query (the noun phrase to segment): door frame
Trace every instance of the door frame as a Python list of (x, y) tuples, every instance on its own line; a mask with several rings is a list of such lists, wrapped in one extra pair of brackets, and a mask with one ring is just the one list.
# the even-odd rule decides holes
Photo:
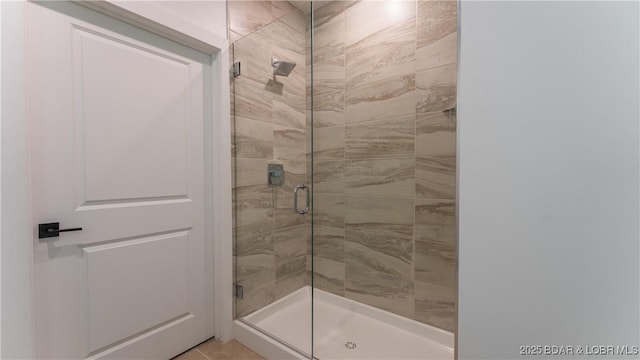
[[(2, 281), (0, 327), (0, 356), (4, 358), (32, 358), (35, 354), (35, 328), (33, 240), (35, 232), (32, 221), (29, 129), (26, 59), (27, 0), (13, 2), (0, 1), (0, 42), (1, 52), (0, 129), (0, 197), (2, 206), (0, 210), (0, 277), (3, 273)], [(231, 144), (229, 90), (229, 45), (227, 39), (162, 8), (150, 1), (138, 2), (100, 0), (90, 2), (72, 1), (101, 13), (210, 55), (212, 60), (205, 83), (210, 102), (205, 99), (205, 165), (205, 224), (204, 233), (207, 250), (212, 256), (208, 280), (211, 284), (209, 292), (213, 306), (207, 316), (216, 337), (223, 341), (233, 339), (232, 253)]]

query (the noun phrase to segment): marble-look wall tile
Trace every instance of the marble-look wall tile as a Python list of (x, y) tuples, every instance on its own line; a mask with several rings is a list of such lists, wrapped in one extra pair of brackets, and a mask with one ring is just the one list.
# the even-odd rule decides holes
[(314, 129), (313, 136), (314, 154), (314, 160), (335, 160), (344, 159), (345, 143), (345, 130), (344, 126), (335, 126), (333, 127), (327, 127)]
[(273, 123), (275, 124), (302, 129), (305, 129), (306, 125), (306, 116), (305, 112), (297, 109), (293, 106), (279, 99), (273, 99), (272, 106), (273, 110), (272, 115)]
[(355, 160), (347, 160), (345, 166), (346, 193), (351, 194), (359, 194), (363, 195), (372, 194), (379, 196), (408, 197), (414, 198), (415, 188), (415, 157), (409, 158), (379, 159)]
[[(392, 2), (366, 1), (360, 1), (353, 4), (345, 9), (346, 32), (346, 45), (351, 46), (359, 42), (365, 41), (369, 38), (373, 37), (381, 39), (389, 39), (392, 32), (388, 29), (406, 21), (415, 23), (416, 5), (415, 1), (396, 1)], [(372, 45), (376, 42), (367, 41), (368, 45)], [(386, 36), (379, 36), (386, 33)]]
[(454, 200), (420, 199), (416, 199), (415, 212), (415, 237), (416, 241), (429, 242), (438, 242), (450, 245), (456, 245), (456, 226), (455, 228), (456, 205)]
[(310, 235), (310, 230), (307, 226), (302, 225), (276, 231), (274, 235), (274, 245), (276, 257), (276, 265), (278, 266), (292, 261), (301, 256), (306, 256), (307, 250), (307, 245)]
[[(288, 1), (271, 0), (272, 9), (272, 14), (273, 18), (278, 19), (284, 20), (286, 18), (290, 18), (290, 13), (297, 13), (301, 18), (303, 14)], [(297, 29), (301, 29), (299, 27), (300, 25), (303, 32), (304, 30), (304, 17), (302, 23), (298, 25)], [(297, 21), (297, 15), (296, 17)]]
[(455, 288), (451, 287), (446, 287), (427, 283), (420, 281), (414, 281), (415, 305), (415, 312), (414, 319), (449, 331), (455, 331), (455, 300), (456, 302)]
[(237, 235), (234, 250), (238, 257), (258, 255), (271, 255), (275, 254), (274, 235), (272, 232), (258, 235), (244, 232)]
[(273, 218), (274, 214), (273, 203), (273, 195), (271, 191), (255, 192), (247, 192), (236, 189), (236, 202), (234, 212), (236, 216), (235, 221), (238, 236), (242, 236), (245, 234), (252, 234), (256, 235), (261, 234), (268, 233), (273, 231)]
[(272, 73), (271, 58), (272, 54), (273, 40), (270, 32), (266, 29), (262, 29), (235, 42), (234, 47), (234, 57), (233, 62), (241, 62), (241, 77), (235, 78), (237, 82), (245, 77), (262, 83), (271, 78)]
[(415, 155), (414, 145), (415, 143), (415, 115), (405, 117), (385, 119), (347, 125), (346, 129), (345, 144), (345, 158), (350, 159), (376, 158), (397, 157), (411, 157)]
[(416, 79), (414, 74), (407, 75), (384, 80), (368, 82), (352, 86), (347, 86), (345, 95), (346, 119), (347, 123), (352, 123), (385, 118), (397, 117), (407, 115), (412, 115), (416, 113), (415, 102)]
[(438, 66), (449, 64), (456, 62), (457, 56), (457, 38), (456, 34), (457, 20), (457, 1), (432, 1), (418, 0), (417, 9), (417, 48), (418, 70), (423, 70)]
[(276, 160), (291, 160), (304, 163), (306, 160), (306, 131), (303, 129), (280, 126), (276, 125), (273, 132), (273, 155)]
[(261, 308), (275, 300), (276, 272), (275, 256), (272, 252), (271, 254), (255, 254), (237, 257), (236, 272), (236, 281), (243, 286), (244, 292), (244, 298), (236, 300), (237, 316), (241, 317)]
[(345, 192), (345, 160), (315, 160), (313, 164), (313, 179), (314, 193), (330, 193), (339, 194)]
[(248, 158), (271, 159), (273, 156), (273, 125), (263, 122), (240, 117), (235, 117), (235, 133), (236, 157)]
[(234, 97), (235, 107), (235, 115), (241, 117), (267, 122), (272, 122), (273, 115), (272, 106), (273, 95), (270, 91), (266, 90), (268, 79), (263, 82), (240, 76), (236, 78), (234, 86), (235, 90)]
[(453, 287), (456, 281), (455, 276), (456, 263), (455, 252), (455, 245), (446, 244), (441, 242), (416, 241), (415, 246), (415, 280), (417, 280), (437, 285)]
[(314, 35), (313, 58), (314, 62), (344, 54), (345, 31), (345, 18), (344, 11), (346, 2), (342, 1), (334, 1), (317, 9), (314, 13)]
[(271, 2), (262, 0), (254, 1), (241, 1), (233, 0), (227, 2), (229, 17), (229, 25), (231, 30), (243, 36), (245, 36), (256, 31), (265, 26), (274, 20)]
[(438, 199), (455, 199), (456, 193), (456, 161), (455, 156), (425, 156), (416, 158), (416, 197)]
[(331, 227), (325, 226), (314, 226), (313, 231), (313, 240), (312, 244), (314, 257), (332, 260), (337, 262), (344, 263), (344, 252), (345, 232), (344, 228)]
[(345, 88), (344, 79), (337, 80), (329, 79), (315, 81), (313, 92), (313, 103), (314, 107), (313, 114), (313, 124), (314, 128), (338, 126), (345, 124)]
[(326, 226), (340, 228), (344, 228), (345, 224), (345, 200), (343, 195), (314, 194), (313, 201), (313, 211), (312, 211), (314, 226)]
[(344, 219), (347, 230), (364, 231), (375, 231), (392, 230), (410, 236), (413, 234), (414, 215), (414, 199), (397, 198), (374, 196), (361, 196), (351, 195), (345, 196), (346, 202), (346, 206)]
[(368, 305), (380, 308), (400, 315), (412, 318), (414, 314), (413, 282), (410, 278), (378, 272), (359, 265), (346, 258), (345, 267), (345, 296), (350, 299), (364, 303)]
[(367, 82), (382, 80), (399, 77), (415, 73), (416, 60), (415, 53), (416, 49), (415, 44), (416, 39), (415, 26), (414, 22), (407, 22), (404, 26), (403, 32), (396, 37), (392, 38), (385, 38), (373, 46), (363, 47), (355, 45), (346, 49), (345, 58), (345, 74), (348, 87)]
[(454, 156), (456, 152), (456, 128), (455, 117), (448, 112), (439, 111), (434, 113), (420, 114), (416, 116), (416, 155), (421, 156), (444, 155)]
[(415, 80), (416, 96), (416, 113), (422, 113), (448, 110), (455, 107), (456, 102), (456, 63), (417, 72)]
[(266, 189), (267, 181), (267, 173), (266, 173), (269, 160), (265, 159), (235, 158), (235, 187), (238, 189), (242, 188), (255, 190), (256, 188), (260, 188), (260, 190)]
[(413, 240), (411, 236), (398, 231), (383, 231), (379, 232), (369, 231), (352, 231), (347, 229), (345, 236), (345, 260), (346, 262), (369, 270), (373, 272), (382, 273), (410, 279), (412, 275), (413, 265)]
[(276, 271), (276, 300), (290, 294), (295, 291), (307, 285), (307, 279), (308, 275), (306, 269), (306, 256), (302, 256), (292, 261), (279, 266)]
[(312, 265), (313, 270), (311, 274), (312, 280), (311, 280), (314, 287), (326, 291), (342, 296), (345, 294), (344, 286), (345, 278), (345, 266), (344, 262), (331, 260), (329, 259), (314, 256), (313, 258), (308, 260)]

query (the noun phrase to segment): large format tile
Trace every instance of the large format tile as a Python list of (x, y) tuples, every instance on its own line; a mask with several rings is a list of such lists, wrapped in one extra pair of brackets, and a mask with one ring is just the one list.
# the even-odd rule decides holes
[(456, 1), (427, 1), (419, 0), (417, 6), (417, 41), (416, 45), (417, 49), (418, 70), (422, 70), (451, 63), (456, 62), (457, 48), (456, 28), (457, 26), (457, 5)]
[(262, 189), (267, 185), (267, 167), (270, 160), (266, 159), (236, 158), (235, 161), (235, 188), (241, 188), (254, 189), (258, 187)]
[(414, 145), (415, 141), (415, 115), (405, 117), (385, 119), (347, 125), (345, 139), (345, 158), (350, 159), (376, 158), (395, 157), (411, 157), (415, 155)]
[(426, 156), (416, 158), (416, 197), (438, 199), (455, 199), (456, 193), (456, 160), (455, 156)]
[(414, 73), (383, 80), (362, 83), (353, 86), (347, 87), (345, 97), (346, 122), (350, 123), (409, 115), (412, 115), (416, 113), (415, 102), (416, 79)]
[(301, 256), (306, 255), (307, 251), (307, 245), (310, 234), (308, 227), (301, 225), (277, 231), (274, 234), (274, 245), (276, 257), (276, 263), (278, 266), (292, 261)]
[(273, 40), (269, 32), (264, 29), (237, 40), (234, 44), (234, 57), (233, 62), (241, 62), (241, 76), (234, 79), (248, 78), (256, 81), (261, 82), (270, 78), (273, 71), (271, 64)]
[(272, 106), (273, 111), (272, 116), (273, 123), (275, 124), (303, 129), (306, 127), (306, 115), (304, 111), (300, 111), (290, 104), (280, 99), (273, 99)]
[(347, 229), (345, 237), (345, 261), (378, 273), (383, 273), (409, 279), (411, 278), (413, 267), (413, 240), (411, 236), (400, 232), (382, 231), (351, 231)]
[(273, 155), (275, 159), (283, 161), (286, 160), (290, 160), (298, 162), (306, 162), (306, 133), (305, 129), (287, 127), (276, 125), (273, 132)]
[(309, 261), (313, 264), (311, 277), (313, 287), (339, 295), (344, 297), (345, 266), (344, 262), (327, 259), (319, 257), (314, 257)]
[(391, 230), (406, 234), (410, 236), (413, 234), (414, 215), (414, 199), (397, 198), (370, 196), (361, 196), (352, 195), (346, 196), (345, 225), (347, 230), (366, 231), (376, 231)]
[[(195, 350), (199, 351), (206, 356), (207, 360), (266, 360), (265, 358), (238, 342), (234, 340), (224, 343), (218, 341), (214, 339), (208, 341), (197, 346)], [(179, 358), (175, 360), (187, 360)]]
[(306, 285), (307, 281), (306, 260), (306, 254), (289, 261), (278, 265), (276, 271), (276, 298), (280, 298), (285, 296)]
[(243, 299), (237, 299), (236, 304), (237, 317), (241, 317), (246, 315), (271, 303), (275, 298), (276, 273), (275, 268), (275, 254), (261, 254), (259, 255), (237, 256), (236, 279), (237, 283), (243, 286), (244, 295)]
[(313, 181), (314, 193), (333, 193), (335, 194), (344, 193), (345, 189), (345, 160), (315, 160), (313, 163)]
[(236, 116), (267, 122), (272, 122), (272, 106), (273, 96), (272, 92), (267, 89), (267, 85), (268, 79), (264, 79), (260, 81), (254, 80), (247, 77), (239, 77), (235, 78), (234, 89), (234, 107)]
[(240, 158), (247, 158), (270, 159), (273, 157), (273, 125), (268, 123), (244, 118), (237, 116), (235, 119), (235, 132), (236, 156)]
[(242, 232), (237, 233), (234, 251), (237, 257), (248, 256), (271, 255), (275, 253), (274, 233), (271, 232), (257, 235), (252, 233)]
[(262, 191), (258, 192), (240, 191), (238, 188), (236, 191), (235, 218), (236, 231), (241, 234), (261, 234), (268, 233), (273, 231), (273, 217), (274, 213), (273, 204), (273, 196), (271, 191)]
[(313, 248), (313, 256), (325, 259), (336, 261), (341, 263), (344, 262), (344, 252), (345, 232), (344, 228), (340, 228), (316, 225), (314, 225), (313, 232), (312, 246)]
[[(399, 24), (406, 22), (411, 22), (415, 23), (416, 7), (415, 1), (362, 1), (351, 4), (345, 11), (346, 31), (346, 45), (351, 46), (359, 42), (367, 42), (367, 45), (372, 45), (376, 43), (375, 41), (367, 41), (368, 38), (374, 38), (382, 40), (392, 37), (393, 31), (389, 30)], [(386, 36), (379, 36), (386, 33)]]
[(413, 317), (414, 313), (414, 308), (413, 285), (411, 279), (407, 277), (392, 275), (375, 271), (368, 267), (360, 266), (357, 262), (353, 262), (348, 258), (346, 258), (345, 267), (345, 294), (347, 298), (387, 310), (400, 315), (409, 317)]
[(345, 90), (344, 79), (322, 79), (314, 82), (313, 97), (313, 127), (316, 128), (344, 125), (345, 121), (345, 101), (344, 103)]
[(333, 1), (326, 5), (321, 7), (314, 12), (314, 38), (313, 55), (314, 61), (319, 61), (344, 54), (345, 32), (345, 17), (344, 15), (345, 1)]
[(345, 126), (334, 126), (330, 127), (318, 128), (313, 130), (313, 158), (319, 160), (321, 159), (326, 160), (337, 160), (344, 159), (345, 143)]
[(344, 228), (345, 224), (345, 199), (344, 195), (314, 194), (313, 201), (313, 209), (312, 213), (314, 226), (319, 225), (330, 226), (328, 227)]
[(364, 160), (347, 160), (345, 166), (346, 192), (350, 194), (405, 197), (413, 197), (415, 189), (415, 158), (409, 158), (380, 159)]
[(415, 80), (416, 97), (416, 113), (423, 113), (448, 110), (456, 106), (456, 63), (451, 64), (417, 72)]
[(416, 155), (420, 156), (443, 155), (447, 155), (451, 156), (456, 154), (456, 128), (455, 117), (451, 116), (450, 112), (443, 112), (440, 111), (432, 113), (420, 114), (416, 116)]
[(450, 331), (455, 331), (455, 289), (452, 287), (446, 287), (427, 283), (420, 281), (415, 281), (414, 285), (415, 301), (415, 312), (414, 319), (418, 321)]
[(256, 31), (273, 21), (274, 17), (272, 11), (272, 5), (270, 1), (228, 1), (229, 22), (229, 26), (231, 30), (243, 36), (245, 36)]
[(415, 280), (443, 286), (452, 287), (455, 285), (456, 264), (455, 249), (455, 245), (446, 244), (441, 242), (419, 241), (415, 241)]
[(360, 46), (354, 46), (347, 48), (345, 58), (345, 72), (347, 83), (349, 87), (362, 83), (399, 77), (414, 73), (416, 64), (415, 49), (415, 24), (412, 22), (408, 22), (400, 29), (401, 33), (397, 37), (391, 38), (386, 37), (378, 43), (371, 46), (364, 47)]
[(423, 199), (417, 198), (415, 206), (415, 237), (416, 241), (433, 242), (438, 242), (450, 245), (456, 245), (456, 230), (455, 226), (456, 220), (456, 207), (455, 200), (445, 200)]

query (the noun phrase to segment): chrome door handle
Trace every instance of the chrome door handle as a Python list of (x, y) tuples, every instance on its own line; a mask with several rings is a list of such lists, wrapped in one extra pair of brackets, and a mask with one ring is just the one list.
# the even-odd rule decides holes
[[(298, 214), (302, 215), (307, 214), (310, 208), (310, 204), (309, 187), (308, 188), (305, 184), (301, 184), (296, 186), (294, 190), (293, 205), (294, 209)], [(301, 211), (298, 207), (298, 191), (301, 189), (306, 190), (307, 195), (306, 200), (306, 208), (302, 210)]]

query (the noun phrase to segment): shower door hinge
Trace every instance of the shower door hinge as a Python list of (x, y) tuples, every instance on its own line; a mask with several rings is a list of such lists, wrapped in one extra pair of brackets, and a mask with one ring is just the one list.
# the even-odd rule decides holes
[(243, 286), (236, 284), (235, 287), (235, 294), (236, 298), (241, 299), (243, 299)]
[(240, 62), (235, 62), (232, 66), (232, 72), (234, 77), (236, 77), (240, 76), (241, 72), (241, 69)]

